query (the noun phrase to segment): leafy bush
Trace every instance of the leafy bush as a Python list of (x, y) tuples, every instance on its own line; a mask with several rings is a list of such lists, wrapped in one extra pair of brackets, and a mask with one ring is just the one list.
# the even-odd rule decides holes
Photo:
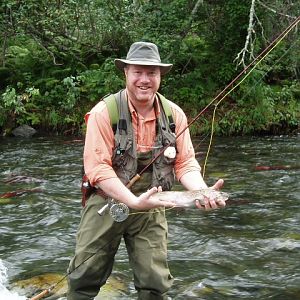
[[(250, 1), (221, 0), (217, 1), (185, 1), (181, 0), (163, 1), (55, 1), (35, 0), (21, 1), (3, 0), (0, 5), (0, 29), (2, 33), (0, 59), (0, 130), (5, 131), (19, 124), (27, 124), (60, 133), (81, 133), (84, 115), (104, 95), (115, 92), (124, 86), (123, 75), (114, 68), (114, 57), (124, 57), (131, 43), (138, 40), (152, 41), (158, 45), (162, 60), (174, 64), (172, 71), (163, 79), (161, 91), (168, 98), (173, 100), (185, 110), (189, 119), (197, 115), (242, 69), (234, 61), (237, 55), (244, 46), (248, 29)], [(299, 50), (296, 32), (292, 32), (271, 52), (245, 82), (222, 102), (217, 109), (215, 118), (216, 122), (215, 130), (217, 134), (251, 134), (259, 132), (285, 132), (299, 128)], [(288, 26), (288, 19), (282, 14), (276, 15), (274, 11), (282, 11), (291, 16), (300, 9), (300, 1), (279, 1), (274, 2), (267, 0), (262, 7), (256, 0), (256, 22), (253, 31), (253, 52), (254, 56), (264, 49), (271, 39)], [(209, 133), (211, 127), (213, 106), (190, 127), (193, 134)], [(249, 52), (244, 63), (250, 62)], [(269, 4), (274, 10), (265, 10)]]

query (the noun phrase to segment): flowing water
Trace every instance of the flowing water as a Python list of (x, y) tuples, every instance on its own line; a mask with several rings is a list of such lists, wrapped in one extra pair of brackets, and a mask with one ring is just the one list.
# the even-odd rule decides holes
[[(174, 299), (204, 299), (208, 300), (241, 299), (260, 299), (291, 300), (300, 299), (300, 160), (300, 136), (288, 137), (272, 137), (216, 138), (208, 160), (205, 177), (210, 186), (220, 177), (225, 179), (224, 191), (230, 193), (232, 199), (231, 204), (224, 209), (208, 212), (194, 210), (178, 211), (171, 210), (167, 212), (169, 223), (169, 265), (175, 280), (170, 295)], [(39, 188), (33, 193), (26, 193), (13, 198), (0, 199), (0, 300), (22, 299), (32, 296), (31, 291), (25, 286), (16, 288), (16, 282), (45, 274), (65, 274), (69, 260), (73, 254), (75, 243), (75, 233), (80, 220), (80, 192), (82, 157), (82, 143), (57, 137), (25, 139), (7, 138), (0, 140), (0, 194), (10, 191)], [(118, 284), (114, 287), (114, 294), (106, 299), (135, 299), (136, 295), (124, 245), (122, 244), (117, 255), (112, 276)], [(253, 168), (258, 165), (282, 165), (296, 167), (284, 169), (257, 171)], [(206, 145), (195, 140), (196, 151), (205, 151)], [(202, 164), (204, 154), (200, 154)]]

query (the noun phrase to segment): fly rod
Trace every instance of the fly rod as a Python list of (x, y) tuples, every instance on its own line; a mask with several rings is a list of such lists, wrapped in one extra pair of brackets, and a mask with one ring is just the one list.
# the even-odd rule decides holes
[[(176, 140), (209, 108), (212, 104), (218, 100), (217, 105), (228, 95), (240, 85), (251, 73), (264, 58), (268, 56), (268, 55), (285, 37), (300, 21), (300, 16), (293, 22), (272, 41), (260, 54), (239, 73), (230, 83), (209, 102), (192, 120), (188, 123), (186, 127), (181, 130), (176, 136)], [(135, 182), (139, 180), (144, 172), (158, 159), (171, 144), (172, 143), (167, 143), (150, 161), (142, 170), (131, 178), (126, 185), (127, 188), (131, 188)], [(98, 212), (101, 216), (108, 208), (110, 204), (105, 204)], [(236, 84), (235, 84), (241, 77), (243, 79)], [(250, 71), (247, 73), (248, 69)]]
[[(300, 21), (300, 16), (299, 16), (265, 48), (259, 55), (238, 74), (230, 83), (209, 102), (192, 120), (188, 123), (186, 127), (181, 130), (176, 136), (176, 139), (183, 134), (183, 132), (189, 128), (212, 104), (218, 100), (219, 104), (225, 97), (239, 86), (247, 76), (249, 76), (251, 73), (264, 58), (275, 48)], [(135, 182), (140, 179), (142, 175), (163, 153), (170, 145), (170, 143), (163, 147), (155, 157), (138, 173), (126, 184), (127, 189), (128, 188), (132, 187)], [(40, 300), (51, 292), (61, 281), (67, 277), (71, 273), (67, 273), (63, 278), (54, 285), (35, 296), (28, 300)], [(235, 84), (244, 74), (244, 79), (239, 82)], [(95, 253), (86, 259), (83, 263), (88, 259), (90, 259)], [(250, 70), (247, 74), (247, 72), (250, 68)]]
[[(181, 130), (176, 136), (177, 140), (184, 132), (186, 130), (216, 101), (219, 100), (218, 103), (219, 103), (234, 90), (241, 84), (244, 79), (250, 75), (251, 73), (264, 58), (271, 52), (300, 21), (300, 16), (293, 22), (282, 32), (249, 64), (222, 90), (188, 123), (186, 127)], [(143, 173), (155, 162), (170, 145), (170, 144), (165, 145), (153, 159), (138, 173), (127, 183), (126, 187), (130, 188), (138, 180), (139, 180)], [(246, 75), (243, 80), (235, 85), (234, 84), (244, 75)], [(247, 73), (247, 72), (251, 67), (251, 70)], [(227, 92), (225, 91), (230, 90)]]

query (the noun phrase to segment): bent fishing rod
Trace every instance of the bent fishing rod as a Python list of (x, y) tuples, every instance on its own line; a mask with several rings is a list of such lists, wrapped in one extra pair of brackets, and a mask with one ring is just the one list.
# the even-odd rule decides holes
[[(181, 130), (176, 136), (176, 140), (203, 114), (206, 110), (218, 100), (217, 105), (223, 100), (244, 81), (265, 57), (277, 46), (300, 21), (300, 16), (299, 16), (266, 47), (259, 55), (238, 74), (230, 83), (209, 102), (192, 120), (188, 123), (186, 127)], [(111, 242), (109, 242), (88, 257), (73, 270), (64, 275), (59, 281), (47, 289), (43, 290), (42, 292), (35, 296), (28, 300), (39, 300), (50, 294), (51, 291), (57, 286), (74, 271), (91, 258), (103, 248), (107, 246)], [(140, 179), (143, 174), (164, 152), (171, 144), (169, 143), (164, 146), (154, 158), (138, 173), (126, 184), (127, 189), (128, 188), (132, 187), (135, 182)], [(241, 81), (236, 84), (235, 83), (244, 75), (244, 77)]]

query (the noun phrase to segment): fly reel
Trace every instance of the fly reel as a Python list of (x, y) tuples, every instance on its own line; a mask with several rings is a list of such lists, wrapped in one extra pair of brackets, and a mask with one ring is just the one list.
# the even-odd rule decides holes
[(129, 209), (127, 205), (123, 203), (115, 203), (111, 205), (109, 209), (109, 213), (114, 221), (118, 222), (122, 222), (128, 218), (129, 213)]

